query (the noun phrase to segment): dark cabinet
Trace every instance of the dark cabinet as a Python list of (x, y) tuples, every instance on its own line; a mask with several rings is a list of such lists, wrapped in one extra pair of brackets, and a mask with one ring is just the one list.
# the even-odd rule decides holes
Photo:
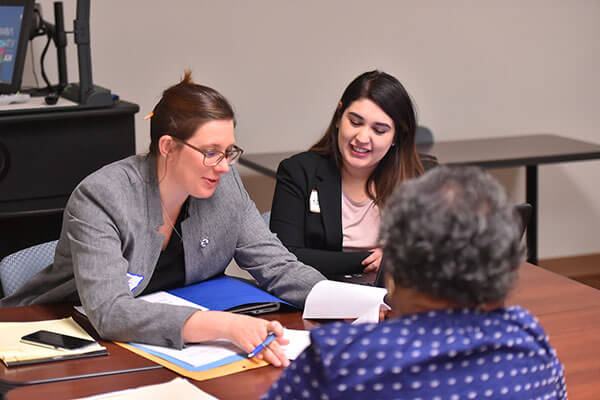
[(134, 114), (140, 110), (136, 104), (119, 101), (110, 107), (94, 109), (76, 108), (57, 110), (26, 110), (18, 114), (0, 114), (0, 258), (22, 248), (58, 238), (61, 227), (62, 212), (71, 192), (80, 181), (92, 172), (109, 163), (135, 154)]

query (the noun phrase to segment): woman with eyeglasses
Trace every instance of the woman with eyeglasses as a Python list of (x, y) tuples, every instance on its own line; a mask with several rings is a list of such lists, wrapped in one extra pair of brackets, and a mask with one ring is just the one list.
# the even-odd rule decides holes
[(398, 80), (387, 73), (375, 70), (361, 74), (348, 85), (338, 103), (326, 132), (309, 150), (282, 161), (277, 172), (277, 182), (271, 211), (270, 228), (279, 238), (303, 263), (313, 266), (327, 276), (335, 276), (375, 271), (379, 268), (383, 253), (376, 243), (380, 217), (380, 210), (395, 188), (405, 180), (416, 177), (438, 163), (434, 157), (418, 153), (415, 145), (416, 117), (410, 96)]
[(70, 301), (81, 302), (91, 322), (104, 339), (139, 342), (181, 348), (187, 343), (223, 338), (229, 339), (249, 353), (272, 332), (279, 338), (258, 356), (277, 366), (286, 366), (289, 362), (278, 344), (285, 342), (280, 323), (226, 312), (202, 311), (189, 307), (152, 303), (136, 298), (142, 295), (195, 283), (222, 274), (233, 258), (257, 280), (261, 288), (301, 307), (312, 285), (325, 278), (314, 269), (299, 262), (270, 232), (244, 188), (237, 171), (231, 167), (243, 151), (235, 145), (234, 129), (235, 121), (234, 112), (225, 98), (214, 89), (194, 83), (187, 71), (182, 81), (166, 90), (151, 114), (151, 141), (149, 155), (133, 156), (106, 166), (84, 179), (71, 195), (64, 213), (63, 227), (53, 263), (35, 276), (14, 294), (0, 301), (2, 307)]

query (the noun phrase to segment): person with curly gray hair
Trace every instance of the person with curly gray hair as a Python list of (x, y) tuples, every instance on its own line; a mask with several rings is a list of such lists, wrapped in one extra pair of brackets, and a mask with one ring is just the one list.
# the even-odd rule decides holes
[(517, 279), (517, 272), (525, 253), (518, 216), (499, 183), (483, 170), (473, 167), (442, 167), (431, 170), (421, 177), (406, 182), (394, 192), (383, 214), (379, 239), (384, 251), (386, 283), (394, 317), (377, 324), (352, 325), (335, 323), (311, 331), (311, 346), (282, 374), (264, 398), (318, 398), (389, 399), (393, 398), (428, 399), (519, 399), (523, 398), (567, 399), (562, 366), (536, 318), (519, 306), (506, 307), (503, 303)]
[(405, 289), (407, 295), (399, 304), (400, 310), (407, 309), (411, 312), (419, 311), (413, 303), (415, 299), (426, 298), (431, 301), (435, 300), (450, 306), (484, 307), (497, 306), (504, 300), (516, 279), (519, 265), (525, 258), (525, 246), (521, 238), (521, 231), (519, 218), (513, 207), (507, 200), (502, 186), (486, 172), (476, 167), (458, 168), (444, 167), (421, 180), (406, 185), (395, 193), (382, 222), (380, 240), (385, 247), (388, 278), (386, 284), (392, 286), (397, 285)]

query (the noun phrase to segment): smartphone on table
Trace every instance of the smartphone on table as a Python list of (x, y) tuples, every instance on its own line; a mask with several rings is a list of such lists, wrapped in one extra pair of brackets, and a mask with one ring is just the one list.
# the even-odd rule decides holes
[(27, 335), (26, 335), (21, 338), (21, 342), (25, 343), (49, 348), (71, 350), (79, 349), (97, 342), (94, 341), (49, 331), (44, 330), (40, 330)]

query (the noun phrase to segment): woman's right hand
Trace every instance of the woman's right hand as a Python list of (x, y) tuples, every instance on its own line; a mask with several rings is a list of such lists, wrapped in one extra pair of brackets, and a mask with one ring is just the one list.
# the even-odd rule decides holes
[(276, 337), (266, 348), (255, 357), (263, 359), (277, 367), (281, 366), (288, 367), (289, 361), (281, 346), (289, 343), (289, 340), (283, 338), (284, 331), (282, 325), (277, 321), (270, 321), (248, 316), (230, 313), (233, 317), (230, 322), (230, 340), (235, 343), (247, 353), (251, 352), (265, 340), (270, 332), (275, 333)]
[(290, 363), (281, 346), (290, 342), (283, 337), (284, 331), (282, 325), (277, 321), (269, 321), (244, 315), (226, 312), (208, 311), (198, 311), (193, 314), (183, 326), (183, 337), (185, 342), (197, 342), (225, 338), (231, 341), (247, 353), (251, 352), (265, 340), (271, 331), (277, 336), (267, 347), (256, 356), (278, 367), (287, 367)]
[(364, 259), (361, 264), (364, 268), (363, 272), (377, 272), (380, 266), (383, 254), (382, 248), (375, 248), (370, 250), (371, 254)]

